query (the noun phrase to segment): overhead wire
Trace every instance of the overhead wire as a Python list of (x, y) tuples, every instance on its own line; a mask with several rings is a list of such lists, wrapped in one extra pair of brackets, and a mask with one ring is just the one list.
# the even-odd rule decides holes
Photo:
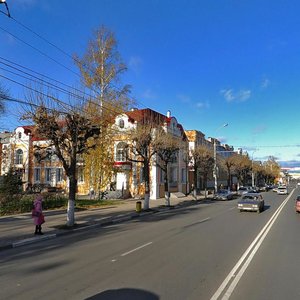
[[(34, 31), (30, 28), (14, 18), (15, 17), (9, 17), (18, 24), (33, 34), (59, 51), (69, 58), (79, 63), (81, 62), (75, 57), (74, 57), (65, 51), (39, 34)], [(9, 32), (9, 31), (4, 29), (0, 27), (3, 30), (25, 44), (42, 54), (71, 72), (80, 78), (82, 77), (76, 72), (67, 67), (51, 57), (38, 49), (37, 48), (30, 45), (30, 44), (14, 35)], [(110, 85), (115, 88), (118, 92), (122, 91), (116, 86), (112, 83)], [(131, 98), (132, 101), (137, 102), (136, 99)], [(138, 101), (142, 106), (147, 107), (139, 101)], [(98, 92), (91, 88), (91, 90), (99, 94)], [(87, 67), (86, 65), (83, 66)]]
[[(31, 69), (23, 66), (17, 63), (11, 61), (0, 56), (0, 63), (1, 64), (27, 75), (36, 79), (47, 86), (65, 93), (72, 96), (76, 97), (77, 99), (86, 100), (88, 100), (84, 97), (87, 96), (89, 100), (93, 99), (97, 100), (98, 99), (89, 94), (87, 94), (83, 91), (76, 88), (74, 88), (68, 85), (50, 77), (42, 74)], [(112, 113), (121, 113), (124, 111), (108, 108), (105, 103), (101, 105), (98, 103), (94, 101), (92, 101), (93, 104), (101, 108), (101, 109), (106, 110)], [(67, 90), (56, 85), (46, 80), (35, 75), (30, 74), (29, 72), (33, 73), (46, 78), (49, 80), (68, 88), (72, 90), (72, 91)], [(22, 75), (18, 74), (6, 69), (6, 71), (7, 71), (16, 75), (27, 79), (33, 81), (35, 81)], [(82, 96), (76, 95), (74, 92), (79, 92), (77, 93), (84, 95)], [(19, 68), (22, 68), (28, 71), (24, 71)], [(2, 62), (1, 60), (3, 60), (6, 62)], [(16, 67), (14, 66), (18, 66), (18, 68)]]

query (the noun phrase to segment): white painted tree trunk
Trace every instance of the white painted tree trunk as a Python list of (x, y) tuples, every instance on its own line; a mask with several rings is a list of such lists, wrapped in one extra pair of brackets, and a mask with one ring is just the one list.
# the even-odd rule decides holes
[(149, 209), (150, 195), (149, 193), (146, 194), (145, 192), (144, 201), (144, 209), (147, 209), (145, 210)]
[(166, 206), (170, 206), (170, 193), (169, 192), (165, 192), (165, 202), (166, 200), (165, 204)]
[(67, 217), (67, 226), (71, 226), (70, 227), (74, 226), (75, 222), (75, 202), (76, 201), (68, 199), (70, 200), (68, 200)]
[(196, 201), (197, 199), (197, 191), (195, 187), (193, 191), (193, 195), (195, 199)]

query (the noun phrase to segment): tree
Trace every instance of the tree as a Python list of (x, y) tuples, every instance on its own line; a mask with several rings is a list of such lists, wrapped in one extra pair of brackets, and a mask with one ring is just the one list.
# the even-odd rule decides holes
[(0, 84), (0, 114), (4, 113), (5, 110), (5, 106), (4, 101), (9, 97), (9, 93), (8, 92), (4, 87), (4, 86)]
[(113, 133), (110, 127), (112, 121), (116, 115), (128, 109), (129, 105), (134, 103), (128, 96), (130, 89), (129, 85), (120, 86), (120, 76), (126, 72), (127, 68), (123, 62), (117, 47), (117, 41), (112, 31), (103, 26), (94, 32), (93, 38), (89, 41), (86, 52), (81, 59), (78, 55), (74, 55), (74, 62), (79, 68), (83, 84), (90, 89), (95, 95), (86, 108), (96, 121), (101, 128), (101, 139), (98, 139), (94, 150), (89, 153), (84, 155), (85, 167), (85, 172), (88, 182), (98, 190), (104, 189), (111, 180), (114, 166), (111, 145), (111, 141), (113, 138)]
[(144, 205), (144, 209), (149, 209), (150, 189), (150, 163), (153, 156), (156, 152), (154, 148), (152, 147), (152, 143), (154, 139), (154, 126), (150, 123), (146, 124), (137, 124), (137, 127), (131, 131), (130, 136), (133, 144), (128, 145), (129, 153), (128, 160), (134, 162), (141, 163), (143, 171), (145, 188)]
[(130, 91), (130, 86), (126, 85), (118, 87), (121, 75), (128, 69), (123, 62), (117, 48), (117, 41), (112, 31), (102, 25), (99, 29), (94, 32), (93, 39), (90, 40), (86, 51), (81, 59), (78, 55), (74, 55), (74, 62), (79, 67), (83, 84), (92, 90), (96, 94), (97, 102), (101, 108), (101, 116), (108, 116), (110, 117), (127, 109), (132, 102), (128, 95)]
[(53, 146), (55, 150), (54, 152), (61, 162), (69, 180), (69, 196), (67, 214), (67, 226), (73, 226), (75, 222), (75, 214), (74, 210), (75, 206), (75, 200), (77, 188), (77, 164), (79, 156), (86, 153), (95, 147), (95, 141), (100, 133), (99, 127), (95, 126), (88, 118), (80, 113), (80, 109), (66, 112), (62, 112), (56, 109), (49, 109), (42, 103), (37, 106), (33, 106), (31, 111), (27, 113), (26, 117), (32, 119), (36, 126), (36, 134), (47, 141), (47, 145), (43, 144), (35, 147), (35, 155), (38, 160), (41, 160), (45, 158), (47, 154), (46, 148)]
[(239, 184), (244, 185), (246, 185), (248, 181), (249, 171), (250, 173), (252, 163), (251, 162), (251, 161), (247, 155), (237, 155), (235, 158), (235, 169)]
[(168, 167), (170, 163), (175, 162), (179, 151), (183, 146), (181, 142), (177, 136), (177, 138), (166, 132), (161, 128), (156, 130), (155, 139), (153, 144), (153, 148), (159, 158), (155, 163), (163, 170), (164, 174), (164, 183), (165, 193), (166, 205), (170, 207), (170, 197), (168, 179)]
[(228, 157), (226, 157), (223, 161), (223, 163), (226, 169), (228, 177), (227, 178), (227, 185), (229, 189), (232, 185), (232, 174), (235, 169), (235, 165), (237, 164), (237, 158), (238, 154), (233, 154)]
[(202, 173), (203, 177), (205, 192), (205, 198), (207, 195), (206, 196), (207, 188), (207, 181), (209, 173), (211, 173), (213, 169), (214, 163), (213, 153), (212, 153), (211, 149), (207, 148), (206, 146), (200, 145), (194, 149), (190, 151), (189, 161), (194, 171), (194, 196), (197, 200), (197, 194), (196, 187), (197, 189), (198, 169)]
[(17, 174), (11, 167), (8, 172), (8, 173), (3, 176), (2, 177), (2, 182), (0, 186), (0, 194), (3, 194), (4, 197), (6, 197), (6, 199), (11, 200), (13, 199), (12, 196), (20, 193), (22, 185), (22, 181)]

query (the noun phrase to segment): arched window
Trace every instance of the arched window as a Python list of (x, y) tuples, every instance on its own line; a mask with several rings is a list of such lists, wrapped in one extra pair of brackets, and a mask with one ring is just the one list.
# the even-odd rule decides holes
[(19, 150), (16, 150), (16, 158), (15, 160), (16, 164), (23, 164), (23, 151), (21, 149), (17, 149)]
[(117, 144), (116, 151), (116, 159), (114, 160), (121, 162), (126, 161), (127, 159), (127, 144), (123, 142), (121, 142)]
[(119, 126), (120, 128), (124, 128), (125, 124), (123, 119), (120, 119), (119, 122)]

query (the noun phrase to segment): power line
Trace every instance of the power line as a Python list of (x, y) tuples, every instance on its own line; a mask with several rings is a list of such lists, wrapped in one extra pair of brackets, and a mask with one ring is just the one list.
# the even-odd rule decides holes
[[(74, 57), (64, 50), (48, 40), (41, 35), (36, 32), (30, 28), (14, 18), (15, 17), (9, 17), (19, 25), (27, 30), (48, 44), (56, 49), (69, 58), (73, 60), (78, 63), (80, 63), (80, 61), (75, 57)], [(77, 73), (69, 69), (69, 68), (58, 62), (59, 64), (60, 65), (64, 67), (68, 70), (75, 74), (75, 75), (79, 77), (81, 76)], [(131, 98), (131, 100), (135, 102), (139, 103), (146, 108), (147, 106), (142, 103), (139, 101), (137, 102), (136, 99)], [(118, 92), (122, 92), (121, 91), (118, 87), (111, 83), (111, 86), (115, 88)], [(57, 61), (51, 58), (51, 57), (47, 55), (49, 58), (56, 62)], [(90, 90), (92, 90), (98, 94), (100, 94), (98, 92), (93, 89)], [(86, 67), (88, 66), (84, 64), (85, 68)], [(22, 40), (20, 39), (16, 37), (17, 39)], [(29, 44), (25, 42), (27, 44), (30, 46)], [(38, 49), (36, 50), (40, 52)], [(13, 35), (14, 37), (16, 36), (14, 35)], [(35, 46), (34, 49), (36, 49)], [(7, 32), (10, 34), (8, 31)]]
[[(55, 89), (62, 92), (62, 91), (69, 95), (73, 95), (72, 96), (82, 100), (86, 100), (85, 96), (88, 96), (91, 103), (103, 109), (113, 113), (121, 113), (124, 111), (112, 109), (105, 106), (106, 101), (102, 101), (104, 102), (103, 106), (96, 102), (90, 100), (94, 99), (97, 100), (97, 98), (93, 97), (78, 89), (72, 87), (63, 83), (62, 82), (42, 74), (31, 69), (11, 61), (0, 56), (0, 63), (1, 64), (18, 71), (31, 77), (35, 78), (39, 81), (44, 84), (46, 82), (46, 86), (51, 86), (51, 88)], [(30, 72), (46, 78), (68, 88), (73, 90), (74, 91), (78, 92), (84, 96), (82, 96), (77, 95), (73, 92), (66, 90), (63, 88), (59, 87), (56, 85), (37, 76), (30, 74), (29, 71)], [(19, 74), (14, 73), (16, 75), (27, 79), (35, 82), (37, 82), (29, 78)], [(20, 69), (21, 68), (22, 68), (28, 71), (26, 72)], [(8, 72), (12, 73), (14, 72), (10, 71), (6, 69)], [(1, 62), (1, 60), (3, 60), (6, 62)], [(13, 66), (18, 66), (19, 68), (17, 68)], [(26, 88), (26, 86), (22, 84), (25, 88)]]

